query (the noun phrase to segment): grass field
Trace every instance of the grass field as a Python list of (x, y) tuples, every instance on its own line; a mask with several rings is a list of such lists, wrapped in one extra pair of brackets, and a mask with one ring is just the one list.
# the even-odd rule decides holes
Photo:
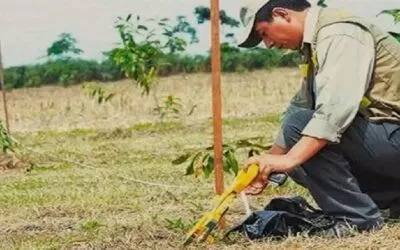
[[(174, 94), (181, 98), (184, 106), (180, 118), (159, 123), (157, 115), (151, 114), (154, 103), (152, 97), (141, 97), (139, 90), (127, 82), (105, 85), (107, 89), (116, 93), (115, 99), (104, 105), (98, 105), (83, 95), (79, 85), (70, 88), (52, 87), (16, 90), (8, 93), (11, 117), (11, 132), (23, 145), (18, 154), (19, 160), (4, 156), (0, 160), (0, 249), (180, 249), (187, 230), (205, 212), (209, 209), (214, 192), (212, 178), (208, 179), (185, 176), (185, 165), (172, 165), (171, 161), (184, 152), (208, 146), (212, 143), (211, 98), (210, 75), (196, 74), (162, 79), (158, 91), (160, 95)], [(299, 75), (292, 68), (240, 74), (227, 74), (223, 76), (223, 128), (224, 142), (228, 143), (251, 137), (263, 136), (265, 142), (271, 141), (279, 125), (278, 116), (297, 87)], [(195, 249), (399, 249), (400, 230), (394, 226), (386, 226), (379, 233), (360, 235), (347, 239), (325, 239), (313, 237), (291, 237), (283, 241), (272, 241), (252, 242), (240, 236), (228, 243), (218, 242), (212, 245), (191, 245)], [(303, 189), (290, 182), (283, 188), (269, 187), (262, 195), (248, 198), (254, 211), (261, 208), (274, 196), (302, 194), (309, 198)], [(228, 227), (240, 221), (245, 214), (239, 199), (227, 216)], [(225, 187), (232, 181), (232, 175), (225, 175)], [(191, 116), (186, 115), (193, 105), (198, 105)]]

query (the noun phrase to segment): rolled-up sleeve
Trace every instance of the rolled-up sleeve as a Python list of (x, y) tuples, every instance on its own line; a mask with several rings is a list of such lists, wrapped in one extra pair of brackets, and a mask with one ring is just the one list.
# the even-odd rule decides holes
[(360, 102), (368, 87), (373, 69), (375, 56), (373, 39), (371, 35), (356, 25), (343, 23), (326, 27), (320, 32), (316, 51), (319, 65), (318, 73), (315, 78), (315, 86), (314, 90), (316, 99), (315, 111), (312, 118), (301, 133), (304, 135), (327, 140), (332, 143), (339, 143), (341, 139), (342, 134), (352, 122), (358, 111)]

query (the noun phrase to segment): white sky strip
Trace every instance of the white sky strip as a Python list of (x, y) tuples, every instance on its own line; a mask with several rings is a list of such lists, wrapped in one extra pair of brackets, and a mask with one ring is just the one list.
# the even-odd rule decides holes
[[(83, 0), (0, 0), (0, 36), (3, 46), (3, 60), (5, 67), (39, 62), (38, 58), (46, 54), (46, 50), (61, 32), (70, 32), (78, 41), (78, 47), (84, 51), (82, 57), (89, 59), (102, 60), (102, 52), (114, 47), (119, 40), (116, 31), (112, 26), (118, 16), (127, 16), (130, 12), (149, 18), (161, 18), (166, 17), (173, 18), (178, 15), (186, 15), (194, 25), (195, 19), (193, 12), (195, 7), (201, 5), (209, 6), (210, 1), (204, 0)], [(400, 32), (400, 24), (394, 25), (393, 19), (386, 15), (375, 17), (383, 9), (400, 7), (400, 0), (327, 0), (327, 4), (331, 7), (347, 7), (355, 13), (374, 21), (385, 30)], [(197, 26), (200, 42), (190, 47), (188, 53), (203, 54), (210, 48), (210, 23)], [(238, 19), (238, 11), (240, 0), (221, 0), (220, 7), (233, 17)], [(237, 29), (231, 31), (236, 33)]]

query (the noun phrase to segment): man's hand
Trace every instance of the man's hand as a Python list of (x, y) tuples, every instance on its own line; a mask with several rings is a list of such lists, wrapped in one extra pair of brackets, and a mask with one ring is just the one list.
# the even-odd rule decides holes
[(258, 176), (255, 179), (244, 191), (246, 194), (256, 195), (262, 192), (262, 190), (268, 185), (268, 178), (271, 173), (287, 173), (292, 171), (295, 167), (300, 165), (307, 161), (328, 144), (327, 140), (314, 138), (306, 136), (303, 136), (289, 151), (275, 146), (271, 149), (270, 154), (263, 154), (249, 158), (245, 163), (243, 168), (246, 171), (251, 164), (257, 164), (260, 168)]
[(256, 195), (262, 192), (264, 188), (268, 185), (268, 178), (271, 172), (270, 169), (266, 163), (264, 162), (262, 157), (258, 156), (253, 156), (246, 161), (244, 165), (244, 171), (248, 171), (247, 170), (250, 165), (255, 164), (259, 166), (259, 173), (249, 186), (244, 189), (245, 194)]
[(263, 154), (261, 155), (253, 156), (246, 161), (243, 168), (244, 168), (245, 172), (250, 165), (255, 164), (259, 166), (259, 173), (255, 179), (244, 191), (247, 194), (256, 195), (262, 192), (264, 188), (268, 185), (269, 181), (268, 180), (269, 175), (274, 172), (278, 173), (282, 173), (289, 172), (296, 166), (286, 155), (281, 155)]

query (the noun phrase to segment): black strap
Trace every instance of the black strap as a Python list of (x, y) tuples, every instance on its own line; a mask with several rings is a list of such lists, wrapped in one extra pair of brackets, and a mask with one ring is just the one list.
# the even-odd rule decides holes
[(314, 63), (312, 59), (312, 55), (311, 44), (309, 43), (304, 43), (303, 53), (304, 57), (303, 59), (306, 64), (308, 64), (307, 76), (306, 80), (308, 88), (308, 90), (311, 95), (312, 104), (312, 108), (315, 109), (315, 95), (313, 87), (314, 77), (314, 67), (315, 67)]

